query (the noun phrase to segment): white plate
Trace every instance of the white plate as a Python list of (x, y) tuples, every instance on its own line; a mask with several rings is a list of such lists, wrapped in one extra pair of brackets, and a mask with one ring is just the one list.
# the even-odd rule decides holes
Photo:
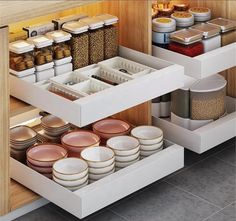
[(96, 180), (102, 179), (103, 178), (115, 172), (115, 168), (112, 169), (112, 170), (106, 173), (100, 174), (95, 174), (89, 173), (88, 177), (89, 175), (89, 179)]
[(116, 163), (112, 163), (112, 164), (106, 167), (98, 168), (89, 167), (89, 173), (96, 174), (101, 174), (106, 173), (110, 171), (114, 168), (115, 164)]
[(80, 179), (71, 181), (58, 179), (58, 178), (53, 175), (53, 180), (57, 183), (65, 187), (73, 187), (78, 186), (84, 183), (88, 180), (88, 175), (87, 175), (84, 177)]
[(140, 150), (145, 151), (153, 151), (159, 149), (161, 146), (162, 148), (163, 143), (163, 139), (162, 141), (156, 144), (150, 145), (142, 145), (140, 146)]
[(115, 153), (115, 155), (124, 156), (128, 156), (137, 153), (137, 152), (139, 149), (139, 140), (133, 137), (129, 136), (118, 136), (116, 137), (110, 138), (107, 142), (107, 146), (111, 148)]
[(78, 186), (72, 187), (68, 187), (66, 188), (72, 191), (75, 191), (87, 185), (88, 185), (89, 181), (87, 180), (86, 182)]
[(116, 161), (115, 163), (117, 169), (117, 166), (119, 168), (123, 168), (133, 164), (139, 161), (140, 157), (138, 157), (138, 158), (132, 161), (126, 162), (120, 162)]
[(115, 160), (119, 162), (127, 162), (132, 161), (136, 159), (137, 159), (140, 154), (140, 151), (137, 152), (137, 153), (127, 156), (117, 156), (116, 154), (115, 159)]
[(151, 151), (140, 151), (140, 154), (143, 158), (143, 156), (146, 157), (156, 153), (162, 150), (164, 148), (162, 147), (157, 150)]

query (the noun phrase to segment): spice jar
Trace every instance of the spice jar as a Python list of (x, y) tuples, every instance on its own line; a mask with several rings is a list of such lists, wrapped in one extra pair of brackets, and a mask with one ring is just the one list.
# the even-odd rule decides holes
[(183, 4), (174, 4), (174, 11), (181, 12), (188, 11), (189, 7), (189, 4), (181, 3)]
[(9, 44), (10, 58), (9, 63), (10, 61), (9, 67), (10, 65), (10, 73), (11, 73), (19, 77), (27, 76), (28, 75), (33, 74), (35, 70), (34, 65), (34, 57), (33, 55), (34, 45), (23, 40), (18, 40), (20, 41), (16, 41)]
[(160, 117), (161, 117), (165, 118), (170, 116), (170, 112), (171, 100), (171, 95), (169, 92), (168, 94), (162, 95), (160, 98)]
[(176, 23), (174, 19), (168, 18), (164, 18), (157, 18), (152, 20), (152, 41), (154, 45), (164, 48), (168, 48), (168, 44), (170, 43), (170, 33), (174, 32), (176, 29)]
[(89, 63), (89, 44), (88, 25), (80, 21), (74, 21), (63, 24), (62, 28), (66, 31), (70, 33), (71, 33), (72, 37), (70, 41), (71, 51), (72, 56), (73, 70), (74, 70), (87, 66)]
[(103, 31), (104, 22), (101, 20), (95, 17), (91, 17), (87, 18), (84, 18), (79, 21), (81, 21), (85, 23), (89, 26), (89, 64), (92, 64), (97, 63), (103, 60), (104, 60), (104, 29)]
[(202, 33), (203, 35), (203, 39), (202, 41), (204, 49), (204, 53), (221, 47), (221, 38), (220, 33), (221, 29), (219, 27), (208, 24), (202, 23), (191, 27), (191, 29), (196, 30)]
[(159, 117), (161, 116), (161, 97), (156, 97), (158, 98), (152, 99), (152, 116)]
[(195, 22), (206, 22), (210, 20), (211, 18), (211, 10), (209, 8), (199, 7), (192, 7), (194, 8), (190, 8), (189, 11), (192, 15), (193, 14)]
[(118, 29), (117, 25), (116, 25), (118, 21), (118, 17), (108, 14), (103, 14), (95, 17), (103, 21), (105, 26), (104, 27), (104, 55), (105, 59), (113, 58), (114, 57), (118, 55)]
[(191, 13), (187, 12), (176, 12), (171, 15), (171, 18), (176, 20), (176, 23), (177, 29), (181, 29), (189, 27), (193, 25), (194, 23), (194, 17)]
[(158, 9), (157, 17), (165, 17), (170, 18), (172, 13), (173, 13), (173, 8), (165, 8), (161, 9)]
[(177, 31), (169, 35), (172, 42), (169, 45), (168, 49), (179, 53), (187, 56), (194, 57), (202, 54), (204, 51), (203, 45), (201, 41), (202, 39), (202, 33), (199, 33), (198, 31), (190, 29), (182, 29), (184, 30)]

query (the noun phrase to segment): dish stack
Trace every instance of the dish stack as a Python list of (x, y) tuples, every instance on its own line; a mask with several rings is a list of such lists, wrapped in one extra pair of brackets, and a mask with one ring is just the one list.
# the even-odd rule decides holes
[(134, 163), (140, 160), (140, 147), (139, 140), (133, 137), (129, 136), (118, 136), (116, 137), (110, 138), (107, 142), (107, 146), (113, 150), (115, 154), (115, 163), (116, 171), (133, 164)]
[(11, 128), (10, 131), (10, 149), (11, 157), (12, 157), (21, 162), (25, 162), (26, 156), (26, 152), (28, 148), (34, 145), (37, 141), (37, 134), (34, 130), (29, 127), (25, 126), (16, 126), (18, 127)]
[(108, 119), (104, 119), (93, 124), (92, 128), (93, 128), (94, 133), (95, 133), (101, 137), (101, 141), (103, 145), (105, 145), (107, 140), (113, 137), (119, 136), (126, 135), (130, 133), (131, 126), (126, 122), (118, 119), (106, 118)]
[(83, 160), (76, 158), (65, 158), (67, 159), (62, 159), (57, 161), (53, 166), (53, 180), (57, 183), (72, 191), (78, 190), (79, 189), (87, 185), (88, 183), (88, 167), (87, 163)]
[(140, 144), (140, 154), (142, 159), (151, 155), (163, 149), (163, 132), (160, 128), (153, 126), (140, 126), (133, 129), (132, 128), (131, 135), (139, 140)]
[(110, 148), (101, 146), (96, 146), (98, 147), (89, 147), (85, 149), (81, 152), (81, 158), (85, 160), (88, 164), (88, 169), (89, 183), (92, 183), (109, 175), (115, 172), (115, 156), (114, 152)]
[(47, 115), (41, 118), (41, 125), (43, 129), (44, 135), (47, 138), (51, 141), (55, 143), (59, 143), (60, 142), (60, 138), (63, 133), (67, 132), (70, 128), (70, 124), (55, 116), (51, 115)]
[(40, 144), (28, 149), (27, 154), (27, 165), (34, 170), (51, 179), (52, 179), (52, 168), (54, 163), (59, 160), (67, 157), (67, 152), (65, 148), (58, 144), (46, 143), (44, 144)]
[(99, 146), (100, 142), (100, 137), (91, 131), (81, 130), (73, 130), (75, 131), (68, 132), (63, 135), (61, 139), (61, 142), (63, 146), (67, 149), (70, 157), (80, 157), (80, 154), (82, 150), (88, 147), (97, 146)]

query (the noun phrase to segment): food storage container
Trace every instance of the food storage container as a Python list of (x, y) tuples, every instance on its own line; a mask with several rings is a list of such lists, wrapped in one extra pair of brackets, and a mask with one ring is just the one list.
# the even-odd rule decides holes
[(189, 4), (183, 3), (181, 4), (174, 4), (174, 11), (180, 12), (183, 11), (181, 12), (185, 11), (188, 11), (189, 7)]
[(161, 9), (158, 9), (157, 17), (166, 17), (170, 18), (172, 13), (173, 13), (173, 8), (165, 8)]
[(204, 53), (221, 47), (221, 38), (220, 33), (221, 29), (218, 27), (213, 25), (202, 23), (201, 24), (195, 25), (191, 27), (191, 29), (196, 30), (202, 33), (203, 35), (203, 39), (202, 41), (204, 49)]
[(105, 26), (104, 27), (104, 58), (107, 59), (114, 57), (118, 55), (118, 28), (116, 24), (118, 23), (118, 17), (108, 14), (103, 14), (95, 17), (103, 21)]
[(152, 100), (152, 115), (156, 117), (160, 117), (161, 115), (161, 97), (158, 97)]
[(10, 69), (10, 73), (11, 73), (19, 77), (27, 76), (28, 75), (33, 74), (35, 70), (34, 65), (34, 57), (33, 55), (34, 45), (23, 40), (18, 40), (20, 41), (16, 41), (9, 44), (10, 58), (10, 65), (9, 63)]
[(154, 45), (164, 48), (168, 48), (168, 45), (170, 41), (170, 33), (174, 32), (176, 29), (176, 23), (174, 19), (162, 17), (163, 18), (157, 18), (152, 20), (152, 41)]
[(72, 61), (73, 65), (73, 70), (78, 69), (88, 65), (89, 63), (89, 44), (88, 25), (80, 21), (74, 21), (63, 24), (62, 28), (66, 31), (70, 33), (71, 33), (72, 37), (70, 41), (72, 58), (74, 59)]
[(89, 26), (89, 64), (92, 64), (97, 63), (103, 60), (104, 60), (104, 28), (103, 30), (104, 23), (103, 21), (95, 17), (91, 17), (87, 18), (84, 18), (79, 21), (81, 21), (85, 23)]
[(170, 116), (170, 112), (171, 100), (171, 94), (169, 93), (167, 94), (166, 94), (160, 97), (160, 117), (161, 117), (165, 118)]
[(187, 12), (175, 12), (171, 15), (171, 19), (172, 18), (176, 20), (176, 24), (177, 28), (182, 29), (182, 28), (186, 28), (192, 26), (194, 23), (194, 17), (191, 13)]
[(205, 22), (210, 20), (211, 18), (211, 10), (209, 8), (199, 7), (193, 7), (189, 9), (189, 11), (192, 15), (193, 14), (195, 22)]

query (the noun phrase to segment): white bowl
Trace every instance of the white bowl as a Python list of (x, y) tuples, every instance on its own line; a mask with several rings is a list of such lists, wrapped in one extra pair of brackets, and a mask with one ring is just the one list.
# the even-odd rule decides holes
[(162, 150), (163, 148), (164, 147), (157, 149), (158, 150), (150, 151), (140, 151), (140, 155), (146, 157), (154, 154)]
[(122, 162), (127, 162), (132, 161), (138, 158), (140, 154), (140, 151), (137, 152), (137, 153), (127, 156), (117, 156), (116, 154), (115, 159), (115, 161)]
[(100, 168), (95, 168), (89, 167), (89, 173), (96, 174), (101, 174), (106, 173), (112, 170), (113, 168), (114, 170), (115, 164), (116, 163), (112, 163), (112, 164), (106, 167)]
[(131, 130), (131, 135), (138, 139), (140, 143), (141, 144), (148, 145), (152, 145), (161, 142), (163, 139), (163, 132), (160, 128), (153, 126), (139, 126)]
[(133, 137), (129, 136), (119, 136), (111, 138), (107, 141), (107, 146), (111, 148), (115, 153), (117, 155), (122, 156), (126, 156), (131, 155), (137, 153), (137, 152), (139, 149), (140, 143), (139, 145), (139, 140)]
[(96, 180), (102, 179), (103, 178), (115, 172), (115, 168), (112, 169), (112, 170), (106, 173), (100, 174), (95, 174), (89, 173), (88, 177), (89, 175), (89, 179)]
[(71, 181), (58, 179), (58, 178), (53, 175), (53, 180), (57, 183), (65, 187), (75, 187), (80, 185), (84, 183), (88, 180), (88, 175), (87, 175), (84, 177), (80, 179)]
[(72, 191), (75, 191), (89, 184), (87, 183), (89, 182), (88, 179), (86, 182), (78, 186), (72, 187), (65, 187), (68, 189)]
[(64, 180), (71, 181), (80, 179), (84, 177), (88, 174), (88, 165), (84, 160), (77, 158), (65, 158), (54, 163), (53, 166), (53, 174), (58, 178), (62, 180)]
[(163, 145), (163, 141), (161, 141), (161, 142), (156, 144), (150, 145), (142, 145), (140, 146), (140, 150), (145, 151), (153, 151), (158, 149), (162, 147)]
[(88, 162), (89, 167), (97, 168), (106, 167), (112, 164), (113, 163), (115, 158), (113, 157), (115, 156), (114, 152), (110, 148), (101, 146), (96, 146), (98, 147), (88, 147), (81, 151), (81, 158)]
[(118, 167), (119, 168), (123, 168), (133, 164), (139, 161), (140, 157), (138, 157), (138, 158), (132, 161), (124, 162), (120, 162), (116, 161), (115, 163), (116, 169)]

